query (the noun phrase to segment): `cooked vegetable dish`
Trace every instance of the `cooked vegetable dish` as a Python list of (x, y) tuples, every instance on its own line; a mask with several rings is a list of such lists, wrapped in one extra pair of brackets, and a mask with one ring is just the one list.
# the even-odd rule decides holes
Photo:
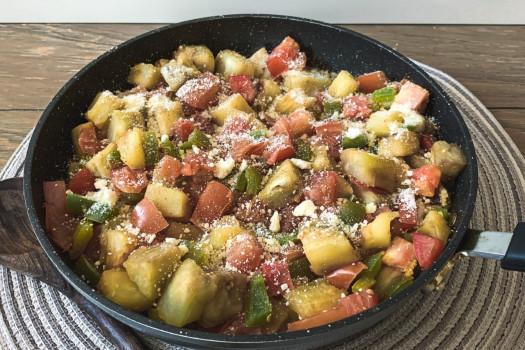
[(133, 87), (126, 91), (103, 91), (97, 94), (84, 117), (88, 120), (71, 131), (75, 155), (69, 165), (67, 180), (44, 182), (46, 226), (50, 238), (69, 256), (79, 276), (113, 302), (167, 324), (229, 334), (262, 334), (307, 329), (353, 316), (397, 294), (434, 263), (446, 245), (456, 216), (450, 212), (449, 190), (467, 162), (459, 146), (438, 140), (438, 127), (425, 114), (430, 92), (408, 80), (392, 81), (381, 70), (355, 77), (349, 71), (331, 72), (306, 67), (306, 56), (289, 36), (269, 53), (263, 47), (248, 58), (229, 49), (215, 55), (204, 45), (182, 45), (173, 52), (173, 58), (150, 63), (139, 63), (130, 69), (128, 81)]

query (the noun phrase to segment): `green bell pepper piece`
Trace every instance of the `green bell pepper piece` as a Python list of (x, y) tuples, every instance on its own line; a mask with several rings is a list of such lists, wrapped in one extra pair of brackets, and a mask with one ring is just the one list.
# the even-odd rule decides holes
[(137, 204), (144, 198), (146, 189), (145, 189), (139, 193), (128, 193), (122, 192), (120, 195), (119, 199), (120, 199), (126, 204), (131, 205), (135, 205)]
[(340, 211), (340, 217), (343, 222), (348, 225), (352, 226), (362, 221), (366, 214), (366, 210), (364, 205), (359, 203), (353, 202), (346, 199)]
[(376, 253), (376, 254), (369, 256), (364, 262), (366, 266), (367, 264), (367, 269), (363, 270), (360, 274), (360, 277), (368, 277), (372, 279), (375, 279), (381, 269), (382, 263), (382, 254), (380, 253)]
[(210, 256), (209, 256), (208, 252), (205, 251), (200, 243), (196, 241), (184, 241), (180, 243), (184, 245), (188, 248), (188, 252), (184, 255), (183, 260), (188, 259), (192, 259), (195, 263), (201, 267), (204, 267), (208, 265)]
[(360, 148), (364, 147), (369, 143), (365, 134), (361, 134), (354, 138), (347, 137), (347, 136), (343, 137), (342, 145), (344, 149), (351, 148)]
[(377, 104), (380, 108), (389, 108), (393, 102), (396, 94), (396, 89), (392, 86), (388, 87), (385, 87), (374, 91), (371, 96), (371, 100), (373, 104)]
[(309, 142), (306, 140), (298, 138), (297, 140), (296, 138), (296, 148), (297, 156), (302, 160), (306, 161), (310, 161), (312, 156), (312, 151)]
[(142, 136), (143, 142), (143, 148), (145, 156), (146, 164), (147, 166), (151, 166), (156, 164), (159, 160), (158, 142), (155, 132), (143, 132)]
[(181, 158), (180, 153), (178, 148), (173, 142), (169, 140), (162, 141), (159, 145), (163, 152), (165, 154), (180, 160)]
[(123, 163), (121, 159), (121, 155), (119, 151), (117, 150), (113, 150), (108, 154), (107, 159), (110, 169), (114, 169), (119, 168), (123, 166)]
[(289, 242), (298, 243), (300, 241), (297, 236), (297, 233), (279, 233), (274, 236), (281, 246), (288, 246), (289, 244)]
[(181, 145), (181, 149), (186, 150), (192, 149), (193, 145), (202, 149), (206, 149), (210, 147), (212, 145), (211, 144), (207, 136), (202, 132), (198, 129), (194, 129), (192, 133), (189, 135), (188, 140)]
[(251, 278), (250, 287), (245, 307), (246, 327), (254, 327), (262, 325), (268, 322), (272, 314), (272, 306), (269, 299), (262, 273), (258, 272)]
[(373, 287), (376, 283), (375, 279), (371, 278), (367, 276), (364, 276), (360, 278), (353, 284), (352, 289), (352, 291), (355, 293), (366, 290)]
[(247, 182), (245, 174), (245, 171), (243, 170), (237, 174), (233, 182), (233, 190), (236, 190), (240, 192), (246, 192)]
[(98, 282), (101, 276), (100, 272), (98, 270), (94, 264), (90, 262), (86, 256), (82, 254), (78, 260), (75, 265), (75, 272), (93, 288)]
[(109, 220), (115, 217), (118, 213), (118, 209), (112, 206), (96, 202), (87, 210), (85, 214), (85, 218), (99, 223), (104, 223)]
[(262, 129), (258, 129), (260, 130), (254, 130), (250, 131), (249, 136), (256, 140), (267, 137), (266, 136), (266, 130)]
[(293, 279), (298, 278), (306, 278), (310, 281), (315, 279), (315, 275), (311, 270), (309, 260), (305, 257), (289, 262), (288, 264), (290, 275)]
[(258, 170), (253, 167), (247, 167), (244, 171), (245, 176), (246, 180), (246, 192), (253, 195), (257, 195), (260, 191), (262, 187), (262, 176)]
[(407, 287), (412, 283), (414, 279), (413, 276), (409, 276), (404, 278), (403, 279), (392, 286), (386, 295), (384, 299), (387, 299), (393, 296), (401, 291)]
[(69, 191), (66, 196), (66, 207), (69, 212), (74, 214), (78, 216), (83, 216), (92, 205), (96, 203), (96, 202), (83, 196), (75, 194)]
[(69, 253), (71, 259), (75, 259), (79, 257), (85, 249), (87, 245), (93, 236), (93, 224), (90, 220), (82, 219), (78, 224), (73, 235), (73, 242), (71, 247)]
[(341, 101), (335, 100), (328, 100), (323, 102), (323, 106), (324, 114), (328, 117), (332, 116), (335, 112), (337, 112), (341, 113), (343, 108), (343, 104)]

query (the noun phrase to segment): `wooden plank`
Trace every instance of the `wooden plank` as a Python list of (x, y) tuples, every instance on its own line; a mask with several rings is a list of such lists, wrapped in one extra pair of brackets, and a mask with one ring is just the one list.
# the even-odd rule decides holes
[(525, 155), (525, 124), (524, 120), (525, 116), (525, 109), (490, 109), (491, 112), (503, 127), (510, 136), (522, 154)]
[(0, 111), (0, 169), (2, 169), (9, 158), (16, 148), (27, 134), (36, 124), (43, 111)]

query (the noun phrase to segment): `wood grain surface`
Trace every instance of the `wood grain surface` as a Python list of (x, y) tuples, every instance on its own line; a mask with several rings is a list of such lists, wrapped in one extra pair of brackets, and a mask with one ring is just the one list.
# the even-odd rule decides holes
[[(162, 26), (155, 24), (0, 24), (0, 169), (27, 132), (35, 125), (43, 110), (62, 85), (86, 64), (110, 48), (137, 35)], [(516, 143), (522, 154), (525, 154), (525, 99), (522, 94), (525, 89), (525, 26), (464, 26), (402, 25), (343, 25), (346, 27), (371, 37), (414, 59), (450, 74), (474, 93), (497, 118)]]

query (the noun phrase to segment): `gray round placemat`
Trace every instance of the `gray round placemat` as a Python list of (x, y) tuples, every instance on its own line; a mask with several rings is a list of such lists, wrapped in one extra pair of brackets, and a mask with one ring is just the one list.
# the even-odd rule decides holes
[[(455, 264), (444, 289), (427, 293), (419, 293), (397, 313), (358, 335), (348, 339), (335, 348), (356, 350), (417, 349), (525, 349), (525, 274), (501, 270), (497, 262), (487, 260), (463, 258)], [(471, 227), (486, 230), (512, 231), (517, 222), (525, 220), (525, 160), (508, 135), (485, 107), (464, 87), (451, 77), (442, 72), (421, 64), (424, 69), (444, 88), (454, 101), (465, 119), (475, 144), (479, 167), (479, 190)], [(111, 345), (103, 338), (97, 325), (74, 304), (61, 294), (44, 284), (0, 266), (0, 345), (2, 349), (111, 349)], [(30, 135), (29, 134), (12, 156), (0, 174), (0, 179), (22, 176), (23, 163)], [(149, 337), (143, 337), (146, 343), (155, 349), (173, 349), (178, 348)]]

